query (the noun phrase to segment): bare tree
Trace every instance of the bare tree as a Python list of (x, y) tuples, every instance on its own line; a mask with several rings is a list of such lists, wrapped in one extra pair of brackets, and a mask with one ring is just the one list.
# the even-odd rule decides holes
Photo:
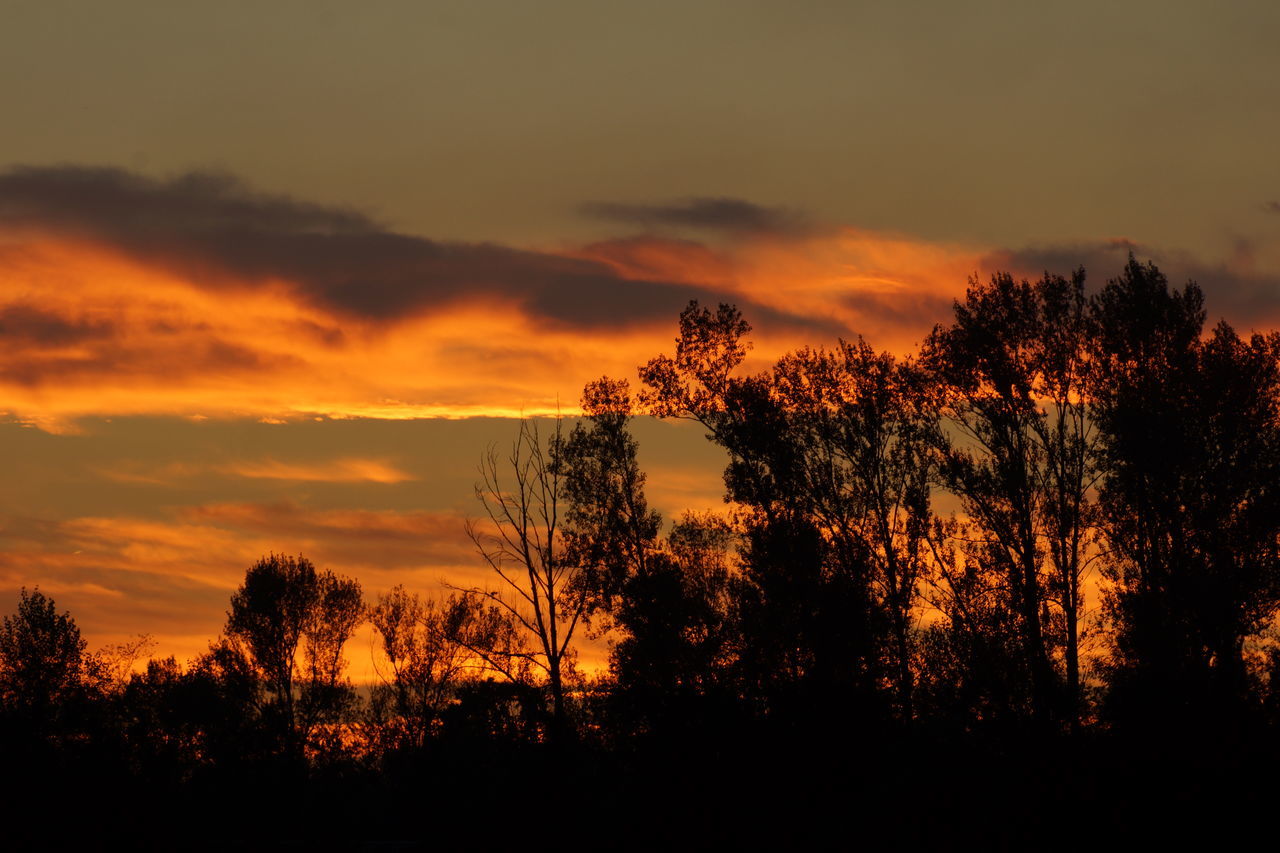
[[(565, 677), (573, 661), (572, 639), (585, 611), (586, 593), (578, 579), (579, 569), (566, 558), (562, 517), (566, 501), (562, 453), (565, 440), (559, 418), (551, 435), (544, 441), (534, 420), (522, 420), (516, 437), (505, 456), (491, 446), (481, 461), (476, 493), (486, 518), (467, 522), (467, 533), (484, 559), (501, 581), (500, 590), (473, 588), (458, 590), (472, 602), (485, 625), (462, 619), (456, 627), (456, 636), (495, 670), (518, 682), (536, 673), (544, 677), (551, 694), (554, 729), (562, 730), (565, 719)], [(529, 639), (527, 646), (505, 626), (496, 623), (491, 608), (477, 606), (490, 602), (510, 625)]]

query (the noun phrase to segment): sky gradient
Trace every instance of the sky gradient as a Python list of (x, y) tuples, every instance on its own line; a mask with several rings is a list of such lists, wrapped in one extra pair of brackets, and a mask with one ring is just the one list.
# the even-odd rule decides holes
[[(203, 10), (158, 3), (12, 3), (0, 42), (0, 413), (0, 597), (37, 584), (73, 613), (95, 646), (148, 631), (164, 653), (195, 654), (220, 630), (229, 596), (251, 561), (269, 551), (297, 552), (362, 580), (369, 598), (399, 582), (430, 595), (441, 579), (480, 576), (482, 565), (462, 533), (478, 459), (489, 443), (511, 440), (517, 415), (572, 412), (584, 383), (605, 374), (634, 379), (636, 366), (669, 348), (687, 300), (735, 302), (755, 328), (752, 369), (795, 347), (863, 334), (874, 346), (906, 354), (947, 312), (969, 277), (1005, 268), (1028, 277), (1085, 266), (1094, 285), (1118, 273), (1129, 251), (1205, 288), (1210, 313), (1246, 330), (1280, 328), (1280, 51), (1280, 9), (1265, 3), (1073, 3), (1051, 12), (1031, 4), (603, 3), (227, 3)], [(645, 422), (638, 427), (653, 500), (668, 516), (719, 501), (718, 455), (694, 428)]]

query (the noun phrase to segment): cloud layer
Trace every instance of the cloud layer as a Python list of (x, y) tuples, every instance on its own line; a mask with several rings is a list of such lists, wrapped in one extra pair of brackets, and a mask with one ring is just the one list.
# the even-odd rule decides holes
[(607, 266), (585, 259), (487, 244), (444, 243), (394, 232), (357, 212), (254, 192), (231, 176), (196, 172), (161, 181), (113, 168), (16, 168), (0, 175), (0, 225), (110, 246), (146, 265), (159, 267), (201, 288), (233, 294), (283, 282), (291, 294), (310, 307), (352, 319), (388, 322), (419, 316), (459, 305), (501, 304), (521, 307), (535, 326), (551, 328), (620, 327), (665, 318), (690, 298), (712, 298), (712, 292), (688, 282), (623, 279)]
[[(195, 173), (161, 180), (116, 169), (71, 167), (16, 168), (0, 174), (0, 331), (8, 345), (0, 354), (0, 410), (57, 430), (85, 414), (161, 414), (276, 417), (296, 415), (407, 417), (544, 412), (573, 405), (583, 384), (605, 372), (627, 376), (668, 342), (678, 313), (690, 299), (735, 302), (757, 327), (761, 355), (776, 354), (799, 343), (850, 334), (849, 320), (882, 313), (891, 319), (903, 309), (858, 300), (859, 281), (825, 281), (850, 310), (814, 310), (813, 253), (831, 251), (817, 235), (763, 233), (719, 249), (673, 237), (624, 240), (578, 249), (535, 251), (488, 244), (448, 244), (393, 232), (361, 213), (257, 192), (228, 176)], [(732, 228), (778, 226), (781, 214), (742, 201), (706, 199), (649, 210), (612, 206), (622, 219), (660, 217), (678, 224)]]
[[(794, 347), (862, 334), (876, 347), (908, 353), (949, 310), (969, 277), (1004, 269), (1031, 276), (1086, 266), (1095, 285), (1118, 272), (1131, 249), (1162, 264), (1174, 280), (1195, 277), (1208, 291), (1210, 311), (1246, 326), (1274, 322), (1280, 314), (1280, 279), (1253, 269), (1249, 246), (1219, 265), (1121, 240), (1019, 249), (955, 244), (849, 227), (797, 227), (804, 217), (732, 198), (695, 198), (664, 204), (591, 203), (589, 213), (648, 232), (555, 251), (441, 242), (395, 232), (360, 212), (255, 191), (229, 176), (195, 173), (159, 180), (115, 168), (13, 168), (0, 175), (0, 412), (53, 429), (69, 429), (81, 415), (161, 414), (279, 418), (308, 416), (401, 418), (544, 413), (573, 406), (584, 383), (603, 374), (634, 377), (635, 367), (669, 346), (678, 313), (689, 300), (736, 303), (755, 328), (754, 367)], [(732, 235), (726, 242), (695, 240), (709, 231)]]

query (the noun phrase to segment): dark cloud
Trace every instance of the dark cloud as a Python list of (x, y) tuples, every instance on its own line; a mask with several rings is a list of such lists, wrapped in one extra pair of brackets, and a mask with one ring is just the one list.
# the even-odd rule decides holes
[(1263, 203), (1263, 209), (1268, 212), (1273, 213), (1280, 213), (1280, 201), (1273, 200)]
[[(35, 229), (105, 243), (142, 260), (175, 270), (203, 287), (225, 289), (268, 280), (291, 281), (303, 299), (330, 311), (381, 322), (428, 312), (448, 304), (490, 300), (521, 303), (536, 322), (563, 327), (616, 327), (674, 318), (690, 298), (714, 303), (719, 294), (705, 287), (667, 281), (624, 279), (607, 263), (488, 244), (445, 243), (396, 233), (358, 212), (255, 192), (231, 176), (195, 173), (161, 181), (116, 168), (18, 167), (0, 174), (0, 226)], [(690, 207), (686, 213), (707, 222), (772, 222), (774, 216), (744, 203), (721, 201)]]
[(762, 206), (740, 199), (721, 197), (694, 197), (663, 205), (651, 205), (605, 202), (588, 202), (579, 208), (581, 213), (590, 217), (647, 228), (689, 228), (733, 232), (760, 233), (787, 233), (801, 231), (807, 227), (802, 214), (780, 208)]
[(996, 271), (1010, 271), (1029, 277), (1038, 277), (1044, 273), (1066, 275), (1083, 265), (1092, 286), (1101, 286), (1106, 280), (1119, 274), (1127, 261), (1129, 253), (1144, 259), (1151, 256), (1151, 249), (1123, 237), (1110, 240), (1082, 243), (1035, 246), (1012, 250), (998, 250), (988, 254), (979, 261), (981, 272), (987, 275)]
[(11, 345), (17, 344), (24, 348), (32, 347), (45, 348), (60, 347), (111, 338), (116, 334), (112, 324), (99, 320), (90, 321), (69, 319), (33, 306), (21, 304), (0, 305), (0, 339)]

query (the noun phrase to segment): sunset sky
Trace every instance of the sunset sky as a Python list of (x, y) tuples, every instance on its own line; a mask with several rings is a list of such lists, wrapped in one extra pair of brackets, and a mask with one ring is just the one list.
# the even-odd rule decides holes
[[(753, 368), (794, 347), (863, 334), (876, 347), (907, 353), (948, 310), (969, 276), (1005, 268), (1030, 277), (1084, 265), (1095, 285), (1118, 273), (1129, 251), (1205, 288), (1212, 323), (1222, 316), (1242, 330), (1280, 328), (1280, 5), (1269, 2), (977, 3), (679, 2), (439, 2), (103, 3), (9, 0), (0, 40), (0, 611), (12, 611), (20, 587), (37, 585), (72, 613), (93, 647), (150, 632), (160, 654), (195, 655), (221, 630), (229, 596), (254, 560), (270, 551), (305, 554), (319, 565), (360, 578), (370, 600), (396, 583), (434, 595), (441, 581), (485, 583), (484, 568), (463, 533), (481, 453), (515, 436), (515, 416), (573, 410), (584, 383), (605, 374), (636, 380), (635, 367), (670, 347), (687, 300), (735, 303), (754, 326)], [(720, 504), (719, 454), (689, 424), (637, 424), (652, 502), (668, 516)]]

